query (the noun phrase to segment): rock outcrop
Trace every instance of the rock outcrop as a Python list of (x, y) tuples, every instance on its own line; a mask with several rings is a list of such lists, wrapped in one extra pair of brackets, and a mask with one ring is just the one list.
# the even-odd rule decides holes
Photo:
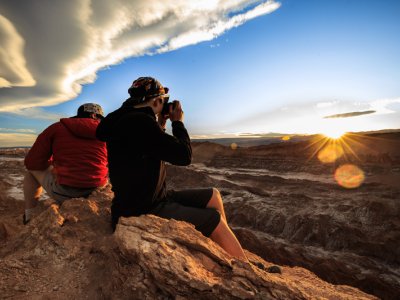
[[(73, 199), (58, 207), (49, 200), (44, 202), (38, 215), (26, 226), (14, 227), (13, 232), (3, 233), (2, 246), (0, 252), (0, 298), (37, 299), (49, 298), (64, 299), (190, 299), (377, 299), (349, 286), (337, 286), (324, 282), (311, 272), (299, 267), (282, 267), (282, 274), (273, 274), (267, 273), (245, 262), (233, 258), (209, 239), (203, 236), (188, 223), (162, 219), (151, 215), (128, 218), (122, 218), (115, 233), (111, 232), (109, 221), (110, 190), (106, 189), (92, 195), (89, 199)], [(246, 252), (252, 261), (260, 262), (267, 266), (272, 265), (253, 254)]]

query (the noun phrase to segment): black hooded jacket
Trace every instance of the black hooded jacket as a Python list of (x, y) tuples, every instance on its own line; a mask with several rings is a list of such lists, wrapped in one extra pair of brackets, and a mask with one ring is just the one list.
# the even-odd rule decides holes
[(101, 122), (97, 129), (96, 136), (107, 144), (109, 169), (109, 175), (114, 195), (112, 206), (112, 214), (114, 224), (120, 216), (134, 216), (146, 213), (159, 203), (166, 195), (165, 175), (166, 176), (164, 161), (176, 165), (187, 165), (191, 164), (192, 152), (189, 135), (182, 122), (178, 121), (172, 122), (173, 136), (164, 132), (157, 122), (153, 111), (150, 107), (134, 108), (130, 105), (124, 105), (108, 115)]

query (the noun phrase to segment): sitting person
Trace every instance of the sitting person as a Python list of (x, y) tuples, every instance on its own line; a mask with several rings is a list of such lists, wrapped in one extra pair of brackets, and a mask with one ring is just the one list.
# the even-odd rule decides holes
[[(189, 135), (183, 123), (183, 111), (179, 101), (168, 103), (168, 88), (164, 88), (157, 80), (151, 77), (141, 77), (134, 81), (129, 90), (130, 98), (125, 101), (121, 107), (103, 119), (97, 129), (97, 137), (107, 143), (110, 181), (114, 192), (114, 198), (112, 202), (112, 224), (114, 231), (120, 217), (138, 216), (144, 214), (153, 214), (160, 217), (185, 221), (193, 224), (203, 235), (208, 236), (233, 256), (247, 261), (243, 249), (228, 225), (225, 214), (221, 196), (218, 190), (214, 188), (181, 190), (181, 191), (166, 190), (166, 172), (165, 161), (175, 165), (185, 166), (191, 164), (192, 152)], [(173, 136), (165, 132), (166, 120), (171, 119)]]
[(96, 139), (95, 133), (98, 125), (103, 116), (103, 112), (100, 104), (88, 103), (80, 106), (75, 117), (61, 119), (60, 121), (51, 125), (40, 134), (25, 158), (25, 165), (27, 169), (24, 179), (25, 212), (23, 216), (23, 223), (27, 224), (32, 217), (42, 191), (42, 187), (46, 190), (47, 194), (59, 204), (68, 199), (79, 197), (87, 197), (98, 187), (104, 186), (107, 182), (107, 152), (105, 143)]

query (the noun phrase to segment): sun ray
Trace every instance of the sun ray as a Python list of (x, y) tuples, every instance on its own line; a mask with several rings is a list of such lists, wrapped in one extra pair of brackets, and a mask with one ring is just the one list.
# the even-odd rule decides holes
[(361, 134), (354, 133), (350, 133), (348, 137), (350, 141), (354, 144), (355, 144), (364, 150), (369, 150), (369, 147), (366, 145), (365, 144), (366, 141), (374, 141), (378, 142), (387, 141), (387, 139), (375, 137), (366, 136)]
[[(341, 139), (341, 143), (342, 143), (345, 149), (346, 150), (347, 150), (359, 161), (361, 161), (360, 157), (357, 154), (353, 149), (348, 141), (352, 141), (351, 138), (348, 137), (346, 138)], [(346, 154), (346, 151), (345, 152)]]
[(325, 147), (326, 144), (329, 143), (329, 139), (325, 137), (322, 137), (322, 138), (313, 143), (307, 147), (305, 148), (307, 149), (317, 144), (318, 143), (320, 143), (316, 148), (314, 152), (307, 158), (306, 162), (309, 162), (313, 157), (317, 156), (318, 152)]

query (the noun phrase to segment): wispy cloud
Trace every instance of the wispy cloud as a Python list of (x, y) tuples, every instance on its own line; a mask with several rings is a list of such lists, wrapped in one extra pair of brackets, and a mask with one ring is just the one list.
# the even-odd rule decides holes
[(189, 45), (212, 39), (230, 29), (239, 26), (249, 20), (272, 12), (279, 8), (280, 4), (273, 0), (224, 0), (190, 1), (143, 0), (137, 1), (120, 0), (110, 1), (106, 0), (56, 1), (44, 2), (26, 1), (22, 10), (19, 1), (1, 1), (0, 8), (2, 15), (0, 19), (0, 87), (1, 111), (15, 111), (30, 107), (54, 105), (73, 98), (79, 94), (83, 84), (93, 82), (96, 78), (96, 72), (101, 69), (120, 62), (126, 58), (169, 51)]
[(337, 114), (326, 116), (325, 115), (324, 119), (333, 118), (343, 118), (354, 117), (363, 115), (376, 113), (376, 111), (374, 110), (370, 110), (366, 111), (352, 112)]
[(289, 134), (293, 133), (310, 134), (323, 132), (332, 128), (340, 129), (345, 132), (350, 131), (362, 131), (397, 128), (400, 128), (400, 99), (398, 98), (369, 101), (350, 102), (337, 100), (317, 103), (306, 103), (299, 105), (288, 105), (284, 107), (285, 109), (278, 108), (273, 111), (263, 111), (234, 120), (230, 123), (214, 127), (218, 130), (225, 130), (247, 132), (254, 136), (275, 133), (285, 133)]
[(31, 146), (34, 142), (37, 136), (37, 135), (33, 134), (13, 133), (0, 133), (0, 145), (3, 147), (27, 146)]
[(22, 133), (35, 133), (35, 130), (29, 129), (20, 129), (4, 128), (0, 128), (0, 132), (5, 132)]
[(377, 111), (378, 114), (391, 114), (396, 112), (396, 110), (390, 108), (391, 105), (400, 104), (400, 98), (396, 98), (394, 99), (382, 99), (371, 102), (371, 108)]
[(35, 119), (53, 121), (57, 121), (62, 118), (67, 116), (65, 116), (60, 114), (48, 112), (38, 107), (28, 107), (30, 108), (26, 108), (13, 111), (12, 114), (22, 117), (27, 117), (31, 119)]

